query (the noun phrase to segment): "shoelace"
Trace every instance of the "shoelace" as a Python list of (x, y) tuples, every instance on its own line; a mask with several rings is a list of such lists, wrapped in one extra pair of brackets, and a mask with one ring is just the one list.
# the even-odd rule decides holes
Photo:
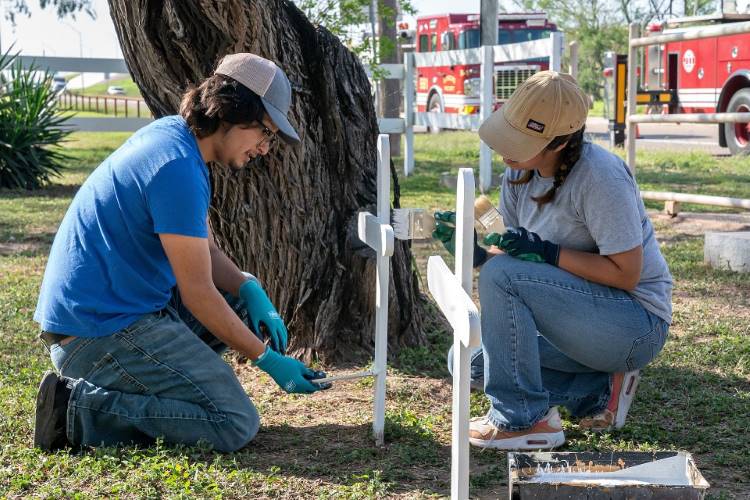
[[(493, 430), (489, 440), (493, 442), (495, 438), (500, 431), (494, 424), (492, 424), (487, 416), (484, 416), (482, 420), (480, 421), (484, 423), (484, 424), (488, 424), (492, 426)], [(480, 450), (480, 454), (485, 452), (490, 448), (488, 447), (482, 447)]]

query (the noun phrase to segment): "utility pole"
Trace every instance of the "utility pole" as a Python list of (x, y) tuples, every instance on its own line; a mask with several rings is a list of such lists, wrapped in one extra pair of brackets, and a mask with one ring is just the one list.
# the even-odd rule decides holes
[(0, 0), (0, 54), (3, 54), (2, 43), (2, 24), (4, 20), (5, 15), (4, 8), (3, 0)]
[(480, 21), (480, 31), (481, 45), (486, 45), (493, 46), (497, 44), (498, 38), (498, 0), (481, 0)]
[[(389, 40), (393, 48), (387, 48), (384, 52), (382, 44), (379, 51), (380, 63), (389, 63), (396, 64), (401, 60), (397, 36), (396, 21), (398, 13), (398, 0), (381, 0), (378, 21), (380, 40)], [(379, 86), (379, 115), (385, 118), (398, 118), (400, 114), (401, 94), (400, 81), (391, 79), (384, 79)], [(399, 156), (401, 151), (400, 134), (389, 134), (391, 156)]]
[[(82, 32), (70, 24), (66, 22), (62, 24), (64, 24), (70, 28), (78, 34), (79, 40), (79, 55), (80, 59), (83, 59), (83, 49)], [(84, 72), (80, 72), (81, 84), (81, 95), (83, 95), (85, 86), (84, 83)]]
[[(495, 93), (492, 85), (494, 70), (494, 47), (498, 41), (498, 0), (481, 0), (480, 21), (480, 38), (482, 58), (481, 70), (480, 101), (480, 118), (482, 122), (489, 117), (494, 107)], [(487, 144), (481, 141), (480, 146), (479, 169), (480, 189), (483, 193), (489, 191), (492, 186), (492, 151)]]

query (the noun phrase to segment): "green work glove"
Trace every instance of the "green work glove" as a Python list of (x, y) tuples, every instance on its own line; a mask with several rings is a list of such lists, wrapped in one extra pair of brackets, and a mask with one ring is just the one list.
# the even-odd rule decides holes
[[(455, 255), (455, 212), (451, 211), (435, 212), (436, 229), (432, 233), (433, 238), (440, 240), (444, 247), (448, 250), (451, 255)], [(487, 259), (487, 251), (477, 243), (477, 234), (475, 229), (473, 235), (473, 263), (474, 267), (482, 265)]]
[(263, 354), (257, 359), (253, 361), (253, 364), (270, 375), (279, 386), (288, 393), (312, 393), (328, 387), (311, 383), (311, 379), (320, 378), (321, 372), (316, 372), (309, 368), (303, 363), (296, 359), (282, 355), (267, 347)]
[(455, 227), (456, 221), (455, 216), (455, 212), (451, 211), (439, 211), (434, 213), (434, 217), (436, 222), (436, 227), (432, 234), (432, 238), (439, 240), (451, 255), (455, 255)]
[(287, 345), (288, 333), (283, 321), (260, 284), (256, 279), (250, 279), (241, 285), (239, 291), (240, 297), (244, 300), (246, 309), (248, 313), (250, 326), (254, 333), (261, 338), (267, 333), (272, 348), (283, 355), (286, 351)]
[(522, 227), (517, 228), (508, 228), (506, 232), (501, 235), (497, 233), (491, 233), (484, 238), (484, 243), (488, 245), (493, 245), (498, 247), (508, 254), (519, 259), (531, 262), (547, 263), (556, 266), (558, 265), (560, 246), (551, 242), (544, 240), (537, 234), (529, 231)]

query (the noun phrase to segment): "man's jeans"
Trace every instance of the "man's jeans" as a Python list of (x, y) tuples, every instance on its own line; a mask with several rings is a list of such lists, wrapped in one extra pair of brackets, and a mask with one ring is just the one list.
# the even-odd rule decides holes
[[(233, 451), (241, 448), (254, 438), (259, 428), (259, 415), (230, 367), (220, 356), (226, 347), (200, 324), (181, 303), (176, 291), (169, 306), (161, 311), (145, 315), (127, 327), (109, 336), (94, 338), (80, 337), (62, 346), (55, 344), (49, 347), (52, 362), (60, 374), (75, 380), (67, 411), (67, 438), (74, 445), (98, 446), (134, 443), (147, 445), (159, 436), (169, 443), (197, 444), (200, 440), (220, 451)], [(226, 294), (227, 301), (243, 320), (247, 318), (242, 301)]]
[[(669, 326), (667, 322), (648, 311), (628, 293), (622, 290), (590, 282), (551, 265), (527, 262), (505, 255), (499, 255), (489, 259), (480, 272), (479, 291), (481, 307), (482, 346), (471, 353), (471, 374), (473, 386), (484, 378), (484, 390), (492, 405), (487, 417), (498, 428), (515, 431), (529, 428), (543, 417), (551, 406), (563, 405), (575, 416), (590, 415), (605, 408), (610, 396), (610, 373), (641, 369), (657, 355), (665, 343)], [(449, 369), (452, 370), (452, 351), (449, 355)]]

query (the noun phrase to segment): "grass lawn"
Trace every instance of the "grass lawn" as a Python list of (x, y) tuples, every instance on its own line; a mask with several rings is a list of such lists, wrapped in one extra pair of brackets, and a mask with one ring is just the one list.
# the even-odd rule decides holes
[[(374, 498), (379, 497), (422, 498), (446, 496), (449, 492), (451, 393), (443, 356), (450, 342), (448, 331), (429, 331), (430, 347), (403, 349), (391, 366), (387, 400), (386, 448), (376, 448), (371, 441), (371, 380), (336, 385), (333, 389), (309, 397), (283, 394), (266, 375), (247, 364), (233, 367), (262, 414), (262, 429), (254, 442), (238, 453), (223, 455), (198, 447), (171, 447), (160, 443), (148, 448), (97, 449), (46, 454), (30, 448), (35, 392), (42, 373), (51, 366), (43, 347), (36, 340), (37, 326), (31, 319), (51, 240), (70, 200), (91, 169), (127, 137), (127, 133), (75, 133), (66, 148), (72, 157), (68, 171), (50, 187), (36, 192), (0, 190), (0, 334), (4, 339), (0, 346), (0, 497), (173, 497)], [(675, 280), (674, 321), (665, 351), (646, 370), (627, 425), (620, 431), (598, 434), (581, 431), (573, 420), (565, 420), (566, 450), (650, 450), (679, 449), (691, 452), (711, 485), (710, 498), (747, 498), (750, 494), (750, 284), (749, 276), (712, 270), (702, 264), (702, 233), (707, 229), (737, 230), (749, 223), (743, 214), (721, 213), (668, 218), (654, 213), (654, 222)], [(750, 159), (715, 158), (701, 153), (640, 153), (638, 173), (643, 189), (692, 191), (750, 198)], [(471, 133), (447, 133), (436, 136), (421, 134), (416, 137), (416, 174), (400, 181), (402, 207), (446, 208), (455, 204), (454, 192), (439, 185), (440, 173), (478, 164), (478, 139)], [(507, 495), (505, 453), (472, 450), (471, 496), (495, 498)], [(424, 279), (426, 255), (445, 252), (436, 244), (414, 244), (417, 264)], [(480, 415), (488, 408), (484, 396), (472, 395), (472, 415)], [(356, 368), (327, 367), (332, 374)], [(685, 206), (685, 210), (710, 211), (708, 207)]]

